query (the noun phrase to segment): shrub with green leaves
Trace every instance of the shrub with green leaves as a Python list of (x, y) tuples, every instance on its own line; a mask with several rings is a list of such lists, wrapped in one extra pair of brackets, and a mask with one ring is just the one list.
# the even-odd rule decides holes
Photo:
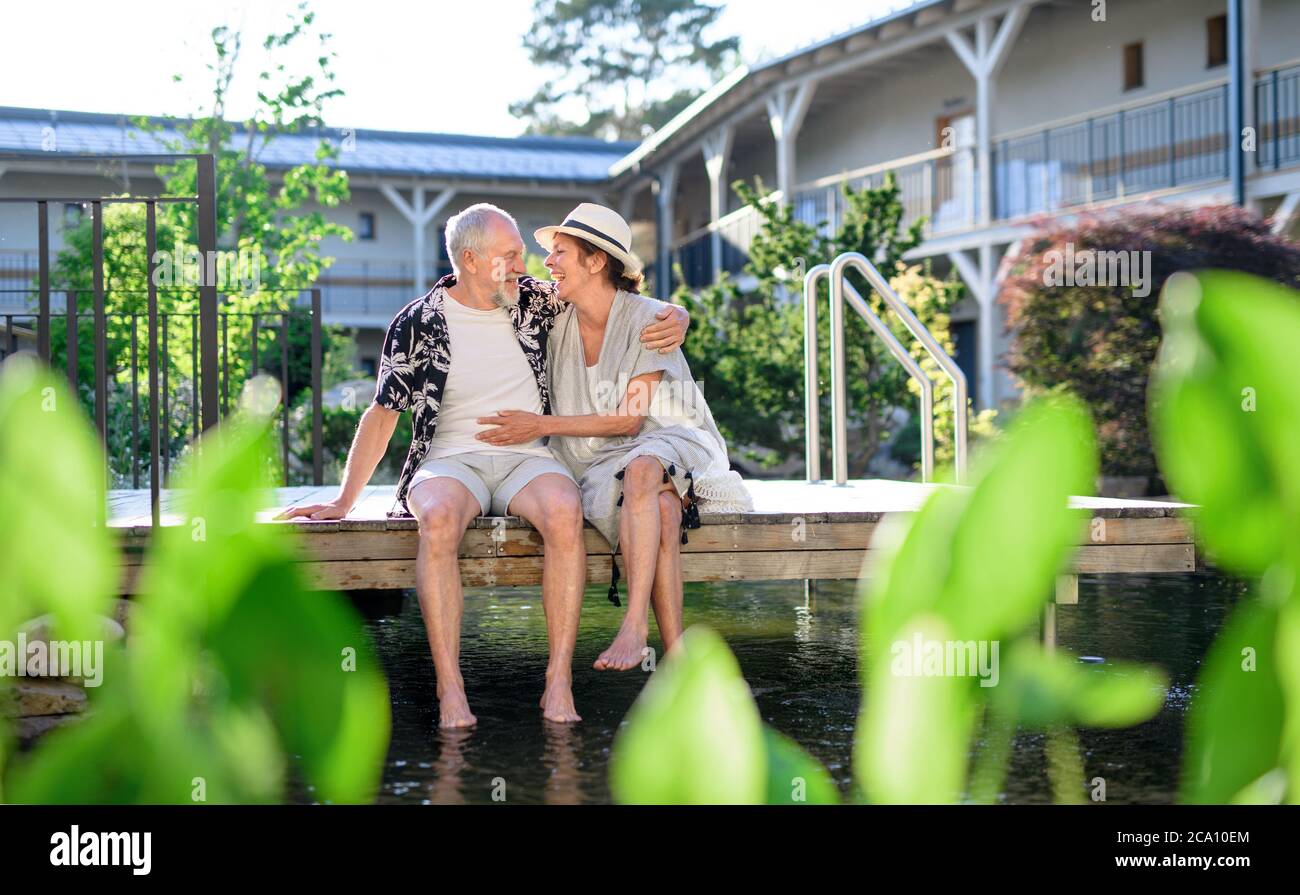
[[(1147, 385), (1162, 334), (1156, 306), (1165, 281), (1176, 272), (1215, 268), (1247, 272), (1300, 289), (1300, 246), (1272, 233), (1266, 221), (1243, 209), (1219, 206), (1195, 209), (1163, 208), (1097, 217), (1084, 216), (1074, 223), (1054, 222), (1027, 239), (1000, 294), (1014, 338), (1005, 362), (1030, 393), (1065, 387), (1085, 401), (1097, 421), (1102, 470), (1105, 474), (1151, 476), (1158, 472), (1148, 429)], [(1070, 244), (1077, 260), (1086, 252), (1150, 253), (1149, 290), (1121, 285), (1045, 285), (1057, 251), (1065, 258)]]
[[(896, 181), (890, 174), (881, 187), (845, 188), (845, 213), (836, 231), (797, 220), (792, 208), (769, 201), (761, 181), (752, 187), (741, 180), (732, 185), (742, 201), (755, 208), (763, 221), (751, 244), (746, 271), (754, 277), (755, 288), (744, 292), (730, 276), (698, 291), (682, 286), (673, 299), (691, 310), (694, 320), (684, 347), (697, 379), (703, 383), (715, 420), (733, 448), (751, 447), (745, 459), (755, 466), (774, 466), (804, 452), (804, 311), (801, 296), (803, 271), (851, 250), (870, 257), (947, 353), (954, 353), (948, 314), (963, 290), (958, 280), (932, 277), (926, 265), (904, 265), (903, 256), (921, 242), (923, 220), (902, 229), (903, 210)], [(893, 445), (893, 410), (900, 407), (916, 415), (919, 389), (861, 317), (846, 309), (845, 324), (850, 477), (862, 477), (880, 448)], [(935, 382), (937, 457), (941, 464), (952, 461), (951, 385), (857, 270), (850, 270), (847, 277), (880, 318), (890, 325)], [(823, 281), (818, 290), (822, 442), (829, 453), (831, 428), (828, 287)], [(974, 436), (994, 434), (992, 410), (969, 416)], [(919, 465), (919, 432), (893, 456)]]

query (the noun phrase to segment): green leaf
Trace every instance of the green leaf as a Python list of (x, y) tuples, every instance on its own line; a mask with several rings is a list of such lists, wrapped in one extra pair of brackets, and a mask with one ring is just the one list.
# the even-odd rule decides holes
[(1125, 662), (1109, 662), (1101, 666), (1081, 666), (1075, 657), (1060, 653), (1045, 653), (1039, 644), (1022, 641), (1006, 654), (1002, 667), (1002, 678), (994, 696), (1026, 726), (1043, 730), (1064, 725), (1103, 728), (1122, 728), (1149, 721), (1165, 703), (1168, 678), (1157, 669)]
[(1090, 419), (1082, 403), (1066, 396), (1029, 402), (998, 446), (975, 486), (952, 537), (950, 571), (936, 608), (962, 640), (997, 640), (1036, 622), (1057, 575), (1082, 539), (1084, 513), (1066, 508), (1069, 496), (1090, 493), (1098, 464)]
[(0, 564), (5, 580), (5, 598), (0, 601), (0, 637), (8, 637), (14, 627), (32, 616), (53, 612), (57, 636), (63, 639), (94, 639), (99, 636), (95, 615), (104, 614), (118, 581), (115, 548), (104, 522), (106, 508), (104, 459), (97, 437), (64, 381), (29, 355), (19, 354), (6, 361), (0, 372), (0, 528)]
[(763, 733), (767, 759), (767, 804), (838, 804), (840, 800), (838, 788), (825, 768), (791, 739), (765, 726)]
[[(955, 802), (963, 791), (974, 712), (970, 679), (944, 675), (895, 674), (889, 650), (877, 650), (872, 659), (854, 747), (854, 772), (862, 791), (872, 803), (934, 804)], [(912, 620), (905, 641), (915, 633), (923, 640), (943, 642), (952, 639), (952, 632), (940, 617), (925, 614)]]
[(984, 460), (972, 489), (939, 489), (911, 520), (884, 524), (874, 546), (886, 554), (874, 581), (866, 582), (863, 619), (864, 704), (854, 756), (855, 777), (870, 800), (886, 802), (952, 802), (965, 790), (969, 745), (977, 701), (989, 698), (970, 671), (963, 675), (924, 672), (913, 653), (935, 643), (944, 649), (955, 642), (991, 652), (992, 644), (1014, 637), (1036, 621), (1062, 565), (1081, 538), (1082, 514), (1067, 508), (1068, 496), (1087, 492), (1095, 475), (1096, 459), (1088, 417), (1080, 404), (1066, 397), (1032, 401)]
[(1241, 273), (1212, 272), (1171, 276), (1162, 295), (1161, 312), (1165, 335), (1151, 389), (1152, 420), (1160, 466), (1176, 494), (1197, 506), (1197, 530), (1221, 565), (1245, 574), (1260, 575), (1284, 555), (1293, 569), (1300, 568), (1300, 464), (1295, 463), (1296, 445), (1300, 443), (1300, 384), (1295, 375), (1295, 351), (1300, 342), (1300, 294), (1268, 281)]
[(1284, 704), (1279, 675), (1279, 655), (1277, 651), (1277, 609), (1254, 600), (1239, 605), (1210, 649), (1203, 666), (1187, 721), (1188, 736), (1183, 768), (1182, 801), (1200, 804), (1224, 804), (1278, 766)]
[(615, 800), (621, 803), (656, 804), (758, 804), (764, 802), (768, 784), (767, 750), (760, 717), (734, 656), (716, 633), (702, 626), (694, 626), (684, 633), (677, 652), (660, 664), (628, 714), (627, 723), (615, 741), (610, 767), (610, 784)]

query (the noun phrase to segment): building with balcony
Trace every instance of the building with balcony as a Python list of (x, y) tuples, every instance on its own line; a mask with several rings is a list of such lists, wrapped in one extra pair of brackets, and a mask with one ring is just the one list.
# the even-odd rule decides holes
[[(580, 200), (610, 204), (633, 223), (635, 247), (650, 261), (653, 292), (664, 296), (676, 265), (692, 287), (743, 269), (759, 215), (739, 204), (728, 184), (760, 177), (803, 221), (834, 228), (844, 208), (843, 185), (877, 185), (892, 171), (900, 187), (908, 223), (924, 218), (924, 242), (909, 256), (962, 276), (969, 296), (952, 315), (959, 360), (973, 384), (977, 407), (991, 407), (1015, 396), (1015, 384), (998, 364), (1008, 342), (996, 296), (1012, 250), (1042, 216), (1061, 218), (1148, 202), (1203, 204), (1243, 201), (1293, 233), (1300, 200), (1300, 0), (920, 0), (896, 12), (761, 65), (738, 67), (640, 146), (570, 138), (488, 138), (458, 135), (334, 130), (276, 137), (264, 160), (273, 176), (311, 159), (322, 135), (341, 148), (336, 164), (350, 172), (351, 201), (322, 213), (354, 230), (353, 242), (330, 240), (321, 248), (337, 260), (322, 276), (324, 320), (358, 328), (358, 366), (372, 370), (391, 315), (449, 268), (440, 253), (442, 224), (457, 209), (483, 199), (501, 204), (516, 216), (528, 243), (536, 226), (558, 219)], [(0, 195), (91, 196), (158, 190), (151, 167), (106, 169), (60, 158), (72, 154), (162, 151), (158, 143), (117, 115), (0, 108)], [(0, 288), (29, 288), (36, 269), (36, 227), (32, 207), (0, 204)], [(80, 219), (75, 203), (52, 215), (56, 251), (60, 224)], [(1230, 53), (1229, 4), (1239, 11), (1240, 48)], [(23, 297), (0, 291), (0, 317)], [(49, 161), (5, 157), (44, 151)]]
[[(1014, 383), (998, 366), (1008, 338), (995, 300), (1006, 258), (1037, 217), (1118, 208), (1133, 202), (1221, 203), (1234, 201), (1238, 181), (1245, 202), (1273, 219), (1276, 230), (1292, 229), (1300, 194), (1300, 1), (1241, 0), (1240, 75), (1230, 69), (1227, 1), (1213, 0), (923, 0), (890, 15), (767, 63), (734, 71), (611, 169), (625, 206), (658, 223), (658, 279), (663, 282), (677, 263), (691, 286), (743, 268), (758, 215), (738, 205), (729, 183), (761, 177), (802, 221), (833, 228), (844, 206), (842, 185), (878, 184), (893, 170), (909, 222), (925, 218), (925, 242), (910, 255), (962, 275), (969, 297), (953, 313), (959, 356), (982, 408), (1014, 396)], [(1240, 84), (1243, 135), (1233, 134), (1231, 96)], [(1242, 176), (1233, 182), (1234, 155), (1242, 161)]]
[[(357, 330), (357, 367), (373, 374), (386, 328), (396, 311), (451, 269), (442, 249), (445, 220), (461, 208), (484, 200), (503, 206), (517, 218), (531, 252), (541, 252), (530, 237), (535, 228), (560, 220), (578, 201), (610, 202), (608, 168), (637, 145), (591, 139), (538, 137), (496, 138), (443, 134), (326, 129), (317, 132), (276, 136), (261, 158), (274, 185), (291, 167), (312, 162), (322, 137), (340, 149), (334, 164), (349, 171), (351, 201), (336, 208), (303, 207), (352, 228), (351, 242), (329, 237), (321, 246), (322, 253), (336, 259), (321, 278), (323, 322), (348, 326)], [(130, 116), (0, 107), (0, 196), (94, 197), (118, 194), (157, 195), (162, 189), (151, 165), (88, 163), (71, 157), (86, 154), (142, 154), (168, 151), (158, 138), (131, 125)], [(34, 205), (0, 203), (0, 315), (28, 310), (38, 266), (38, 230)], [(77, 202), (51, 204), (51, 256), (63, 246), (63, 230), (80, 222), (86, 210)], [(53, 308), (62, 310), (56, 288)]]

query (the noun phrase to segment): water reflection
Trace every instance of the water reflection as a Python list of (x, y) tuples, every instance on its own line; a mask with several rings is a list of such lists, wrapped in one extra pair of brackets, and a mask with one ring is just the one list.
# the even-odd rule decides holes
[[(575, 700), (584, 721), (576, 726), (544, 724), (538, 706), (547, 655), (545, 623), (536, 589), (467, 591), (461, 655), (468, 696), (480, 723), (472, 731), (438, 731), (432, 667), (417, 602), (410, 593), (397, 612), (375, 612), (368, 622), (387, 674), (393, 701), (393, 738), (379, 802), (492, 803), (494, 790), (511, 803), (608, 803), (608, 760), (617, 731), (648, 676), (639, 670), (618, 674), (593, 671), (591, 663), (616, 632), (622, 614), (608, 605), (600, 588), (588, 591), (575, 658)], [(1185, 718), (1199, 665), (1224, 617), (1243, 591), (1236, 582), (1204, 575), (1083, 578), (1079, 605), (1058, 608), (1059, 648), (1112, 661), (1151, 662), (1164, 668), (1172, 681), (1164, 707), (1152, 721), (1129, 730), (1081, 731), (1078, 737), (1085, 778), (1104, 777), (1109, 802), (1170, 802), (1176, 797)], [(846, 793), (851, 780), (852, 739), (859, 709), (857, 601), (852, 582), (822, 582), (807, 596), (802, 582), (691, 584), (686, 590), (686, 623), (706, 623), (723, 635), (735, 653), (765, 721), (798, 741), (827, 767)], [(1052, 799), (1046, 743), (1038, 733), (1016, 735), (1001, 801), (1046, 802)], [(652, 625), (651, 647), (663, 648)]]

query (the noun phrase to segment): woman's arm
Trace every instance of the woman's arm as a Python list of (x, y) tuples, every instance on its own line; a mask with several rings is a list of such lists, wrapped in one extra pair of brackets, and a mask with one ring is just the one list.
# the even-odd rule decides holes
[(654, 393), (663, 375), (662, 371), (654, 371), (632, 379), (622, 401), (617, 409), (609, 413), (569, 416), (543, 415), (514, 410), (499, 411), (496, 415), (477, 419), (477, 423), (496, 427), (477, 434), (477, 439), (493, 446), (505, 446), (527, 442), (548, 436), (604, 437), (632, 436), (639, 433), (649, 410)]

